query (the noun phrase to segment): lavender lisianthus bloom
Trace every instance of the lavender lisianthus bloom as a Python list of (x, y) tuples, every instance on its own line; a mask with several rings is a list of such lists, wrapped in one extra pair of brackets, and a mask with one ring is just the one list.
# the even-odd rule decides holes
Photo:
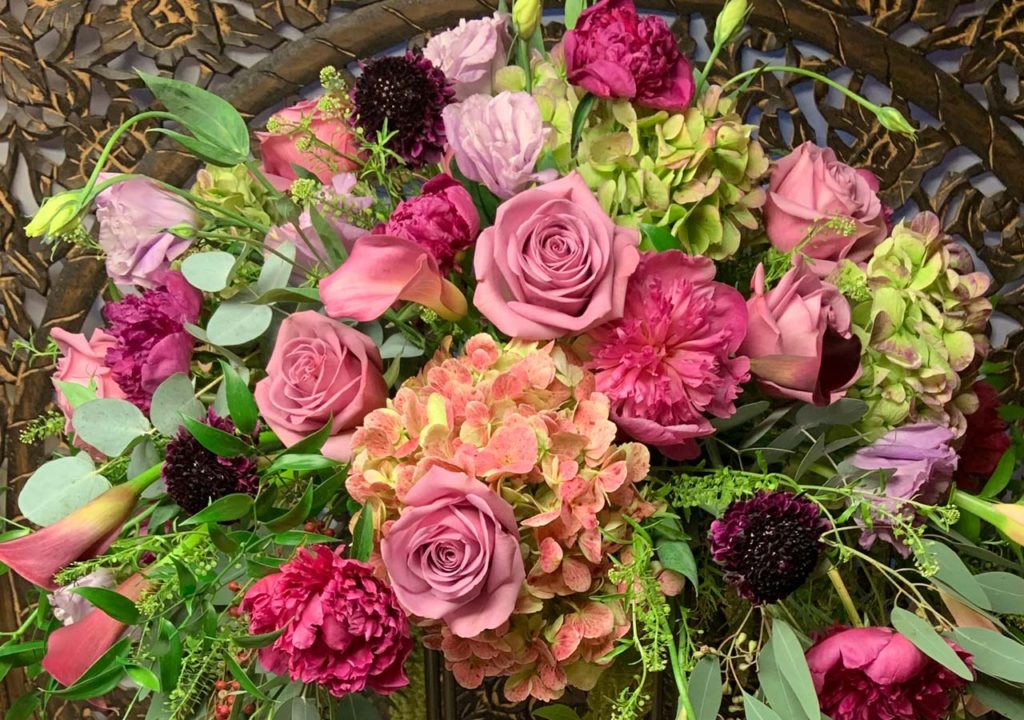
[(108, 275), (117, 284), (151, 288), (155, 286), (160, 275), (169, 268), (170, 262), (184, 253), (190, 244), (190, 239), (171, 232), (171, 228), (194, 228), (198, 220), (195, 210), (187, 203), (147, 178), (137, 178), (115, 184), (100, 193), (96, 200), (96, 217), (99, 225), (98, 242), (104, 253)]
[(492, 17), (470, 20), (462, 19), (458, 26), (432, 37), (423, 50), (424, 56), (440, 69), (454, 86), (456, 99), (461, 100), (478, 93), (491, 94), (495, 72), (506, 66), (508, 49), (510, 42), (505, 19), (496, 12)]
[(864, 485), (869, 487), (872, 482), (877, 483), (878, 493), (871, 501), (877, 508), (871, 527), (865, 529), (860, 540), (862, 547), (869, 548), (879, 539), (892, 545), (906, 558), (911, 550), (895, 536), (890, 521), (892, 516), (901, 513), (913, 518), (915, 512), (906, 501), (930, 505), (938, 504), (949, 491), (958, 460), (957, 452), (949, 445), (955, 436), (948, 428), (930, 423), (918, 423), (900, 427), (888, 433), (871, 445), (856, 452), (850, 460), (851, 465), (863, 471), (877, 470), (885, 474), (885, 480), (865, 478)]
[(93, 609), (93, 605), (84, 597), (70, 591), (78, 588), (87, 587), (98, 587), (112, 590), (117, 584), (115, 576), (109, 569), (101, 568), (57, 589), (48, 598), (54, 617), (64, 625), (70, 625), (82, 619)]

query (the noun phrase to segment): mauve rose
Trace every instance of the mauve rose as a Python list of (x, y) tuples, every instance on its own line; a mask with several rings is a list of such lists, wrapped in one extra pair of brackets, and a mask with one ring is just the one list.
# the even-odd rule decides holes
[(807, 266), (801, 256), (797, 256), (794, 265), (771, 291), (765, 289), (765, 271), (762, 264), (756, 268), (752, 282), (753, 293), (748, 302), (748, 331), (738, 353), (750, 356), (750, 371), (759, 378), (761, 387), (770, 394), (800, 400), (817, 405), (828, 405), (842, 398), (859, 375), (861, 344), (851, 333), (851, 310), (848, 302), (836, 287), (819, 279)]
[(173, 194), (164, 190), (147, 178), (137, 178), (114, 184), (96, 197), (96, 216), (99, 228), (98, 243), (104, 253), (107, 273), (116, 284), (153, 288), (157, 277), (169, 268), (170, 262), (184, 253), (192, 241), (167, 231), (176, 227), (195, 227), (198, 220), (196, 212), (190, 205)]
[(689, 62), (680, 52), (674, 35), (663, 18), (654, 16), (640, 17), (632, 0), (601, 0), (580, 15), (575, 29), (566, 33), (563, 44), (568, 81), (602, 98), (624, 98), (644, 107), (679, 112), (689, 106), (695, 89), (692, 69)]
[[(818, 642), (807, 652), (806, 657), (822, 711), (834, 720), (940, 720), (947, 717), (955, 700), (965, 685), (966, 681), (925, 655), (903, 635), (885, 627), (864, 627), (838, 630)], [(954, 643), (948, 643), (964, 662), (971, 666), (971, 655)]]
[(330, 419), (331, 434), (321, 451), (323, 455), (339, 461), (347, 461), (351, 454), (351, 439), (355, 429), (369, 412), (384, 405), (387, 397), (387, 386), (382, 374), (383, 364), (378, 349), (370, 338), (350, 327), (309, 310), (290, 315), (282, 322), (267, 369), (267, 377), (256, 383), (255, 396), (261, 415), (287, 448), (321, 428)]
[(461, 100), (478, 93), (491, 94), (494, 74), (506, 65), (508, 49), (510, 41), (504, 18), (496, 12), (492, 17), (473, 20), (461, 19), (458, 26), (432, 37), (423, 50), (423, 55), (442, 71), (453, 84), (457, 99)]
[(554, 170), (535, 172), (535, 166), (542, 152), (549, 130), (544, 127), (540, 110), (535, 99), (526, 92), (503, 92), (492, 98), (485, 95), (474, 95), (462, 102), (446, 107), (442, 113), (446, 133), (459, 169), (467, 178), (481, 183), (502, 199), (509, 198), (535, 182), (543, 182), (554, 179), (558, 174)]
[(627, 285), (639, 262), (639, 233), (634, 229), (618, 226), (608, 217), (583, 179), (575, 172), (562, 179), (525, 191), (500, 205), (494, 225), (480, 233), (474, 258), (478, 283), (473, 300), (477, 308), (506, 335), (522, 339), (543, 340), (583, 333), (601, 324), (622, 317)]
[(460, 472), (434, 465), (406, 493), (402, 514), (390, 528), (381, 543), (381, 555), (398, 600), (411, 614), (424, 618), (442, 620), (455, 635), (468, 638), (498, 627), (509, 619), (526, 575), (519, 545), (518, 526), (511, 506), (483, 483)]
[(87, 387), (95, 383), (96, 398), (124, 399), (125, 394), (114, 380), (110, 370), (105, 364), (107, 350), (116, 345), (116, 338), (100, 328), (95, 329), (88, 340), (83, 334), (72, 333), (60, 328), (55, 328), (49, 333), (57, 345), (61, 355), (52, 378), (56, 390), (58, 406), (66, 418), (65, 432), (70, 433), (73, 429), (71, 423), (74, 409), (57, 382), (75, 383)]
[[(879, 182), (870, 171), (855, 169), (839, 161), (831, 148), (821, 148), (808, 140), (776, 163), (771, 175), (766, 203), (763, 210), (767, 234), (773, 245), (780, 251), (789, 252), (795, 249), (812, 260), (811, 268), (822, 277), (831, 273), (840, 260), (847, 259), (857, 263), (867, 262), (876, 246), (888, 236), (887, 212), (877, 194)], [(825, 224), (829, 222), (848, 225), (847, 231), (839, 231)]]
[[(319, 109), (319, 100), (311, 99), (299, 102), (274, 114), (271, 119), (277, 124), (274, 132), (257, 132), (263, 169), (266, 173), (282, 177), (288, 180), (294, 180), (298, 177), (292, 165), (297, 165), (316, 175), (324, 183), (329, 183), (335, 174), (352, 171), (359, 167), (358, 157), (359, 145), (351, 128), (340, 113), (328, 114)], [(308, 127), (303, 121), (309, 118)]]

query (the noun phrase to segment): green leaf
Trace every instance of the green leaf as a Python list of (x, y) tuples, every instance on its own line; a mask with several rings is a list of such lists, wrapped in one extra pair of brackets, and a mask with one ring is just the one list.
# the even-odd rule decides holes
[(294, 269), (294, 262), (296, 255), (295, 245), (289, 240), (276, 247), (276, 253), (267, 253), (255, 286), (256, 294), (261, 295), (269, 291), (286, 287)]
[(205, 414), (204, 406), (195, 396), (195, 390), (189, 376), (184, 373), (175, 373), (162, 382), (153, 395), (150, 412), (150, 418), (154, 427), (163, 435), (169, 437), (175, 436), (182, 425), (182, 414), (197, 420)]
[(76, 432), (81, 439), (109, 457), (116, 457), (122, 454), (134, 440), (150, 431), (150, 424), (142, 412), (133, 404), (124, 400), (109, 398), (100, 398), (86, 403), (75, 410), (72, 421)]
[(843, 398), (830, 405), (822, 407), (806, 404), (802, 405), (795, 415), (795, 423), (804, 428), (819, 426), (851, 425), (855, 423), (865, 415), (867, 410), (867, 404), (862, 400), (851, 398)]
[(179, 592), (183, 598), (188, 598), (194, 595), (197, 589), (198, 584), (195, 574), (183, 563), (172, 555), (171, 558), (177, 572), (179, 583)]
[(231, 347), (245, 344), (257, 339), (268, 329), (273, 318), (273, 311), (269, 306), (233, 301), (228, 301), (218, 305), (206, 326), (206, 333), (212, 343), (225, 347)]
[(975, 579), (985, 592), (990, 602), (993, 611), (1001, 614), (1024, 615), (1024, 578), (1007, 572), (988, 572), (976, 575)]
[(330, 417), (320, 429), (291, 446), (288, 450), (288, 454), (296, 455), (311, 454), (319, 452), (333, 432), (333, 417)]
[(775, 643), (774, 650), (777, 663), (783, 671), (782, 679), (793, 692), (805, 716), (811, 720), (815, 720), (820, 717), (821, 711), (809, 668), (806, 661), (804, 651), (794, 630), (784, 621), (777, 618), (773, 620), (773, 639)]
[(979, 497), (990, 499), (994, 498), (1004, 491), (1008, 485), (1012, 477), (1016, 464), (1016, 449), (1012, 446), (1005, 451), (995, 469), (980, 493)]
[(97, 473), (93, 462), (87, 453), (81, 452), (75, 455), (50, 460), (39, 467), (26, 482), (18, 497), (18, 506), (27, 519), (40, 526), (48, 526), (57, 522), (97, 497), (110, 488), (111, 484), (105, 477)]
[(964, 627), (953, 630), (953, 640), (973, 655), (973, 667), (981, 673), (1012, 682), (1024, 682), (1024, 646), (1010, 638), (987, 628), (973, 628)]
[(368, 560), (373, 548), (373, 535), (374, 529), (370, 511), (364, 505), (359, 514), (359, 517), (353, 532), (353, 544), (351, 549), (352, 557), (357, 560), (364, 562)]
[(571, 127), (571, 142), (570, 146), (572, 158), (576, 158), (579, 145), (582, 137), (582, 133), (592, 108), (597, 99), (596, 96), (588, 92), (579, 102), (573, 117)]
[(211, 541), (221, 552), (230, 555), (236, 552), (239, 547), (238, 543), (233, 540), (217, 525), (213, 524), (208, 527)]
[(96, 399), (96, 386), (90, 387), (76, 383), (53, 379), (74, 410), (89, 401)]
[(939, 568), (933, 578), (940, 581), (973, 605), (986, 610), (992, 610), (988, 597), (967, 566), (953, 550), (946, 545), (935, 541), (927, 541), (925, 544), (928, 551), (936, 556)]
[(326, 220), (315, 205), (311, 205), (309, 211), (311, 222), (316, 233), (327, 252), (332, 268), (338, 268), (347, 258), (348, 254), (343, 241), (336, 229)]
[(746, 720), (782, 720), (778, 714), (756, 698), (743, 691), (742, 694)]
[(968, 685), (967, 692), (974, 695), (980, 702), (998, 713), (1006, 720), (1024, 720), (1024, 689), (987, 679)]
[[(321, 720), (321, 716), (315, 702), (302, 697), (293, 697), (278, 707), (273, 716), (273, 720)], [(362, 717), (353, 715), (352, 719), (363, 720)], [(351, 694), (348, 698), (352, 698)]]
[(259, 411), (253, 394), (246, 383), (229, 363), (222, 359), (220, 364), (224, 378), (228, 408), (231, 418), (238, 430), (244, 434), (252, 433), (258, 421)]
[(206, 449), (221, 457), (235, 457), (248, 454), (254, 449), (239, 437), (186, 416), (182, 416), (184, 423), (190, 434)]
[(248, 635), (231, 638), (232, 644), (245, 648), (259, 648), (266, 647), (272, 644), (276, 639), (282, 635), (287, 628), (283, 627), (275, 631), (257, 635)]
[(388, 359), (397, 357), (408, 358), (420, 357), (424, 354), (424, 350), (419, 347), (403, 334), (399, 332), (394, 334), (389, 337), (381, 344), (379, 349), (382, 359)]
[(36, 694), (28, 694), (20, 697), (7, 709), (5, 716), (6, 720), (26, 720), (36, 712), (40, 707), (40, 696)]
[(234, 678), (246, 692), (255, 697), (266, 702), (272, 702), (258, 687), (249, 675), (239, 664), (231, 653), (226, 653), (225, 656), (229, 671)]
[(206, 159), (225, 166), (232, 166), (248, 161), (250, 145), (248, 128), (244, 120), (235, 108), (223, 98), (186, 82), (152, 75), (137, 70), (140, 76), (154, 95), (196, 138), (217, 148), (219, 157)]
[(221, 159), (222, 155), (222, 150), (212, 143), (162, 127), (148, 129), (148, 132), (161, 134), (174, 140), (198, 158), (210, 164), (221, 166), (225, 166), (225, 161)]
[(277, 302), (287, 302), (301, 304), (321, 304), (318, 288), (293, 288), (289, 287), (270, 290), (256, 298), (250, 301), (250, 304), (259, 305), (271, 304)]
[(695, 714), (694, 720), (716, 720), (722, 702), (723, 690), (722, 672), (719, 659), (711, 655), (704, 655), (694, 668), (689, 679), (688, 688), (690, 698)]
[(384, 379), (388, 387), (393, 387), (398, 379), (400, 368), (400, 357), (395, 357), (384, 374)]
[(586, 0), (566, 0), (565, 5), (565, 11), (564, 20), (566, 29), (570, 30), (574, 29), (581, 14), (586, 5)]
[(303, 522), (309, 517), (313, 501), (313, 484), (311, 480), (307, 485), (298, 503), (281, 516), (265, 524), (272, 532), (281, 532), (290, 529)]
[(663, 540), (658, 542), (656, 547), (658, 559), (665, 568), (673, 571), (687, 578), (695, 589), (699, 584), (697, 566), (692, 550), (686, 542), (675, 540)]
[(573, 709), (565, 705), (559, 704), (535, 708), (532, 712), (533, 717), (545, 720), (580, 720), (578, 713)]
[(154, 692), (161, 692), (161, 682), (158, 676), (151, 670), (142, 666), (134, 664), (130, 664), (125, 666), (128, 676), (137, 684), (142, 687)]
[(53, 692), (54, 696), (70, 700), (87, 699), (103, 695), (115, 688), (125, 675), (121, 660), (130, 648), (130, 639), (123, 638), (116, 643), (95, 662), (78, 681), (66, 688)]
[(285, 546), (294, 546), (310, 544), (328, 544), (342, 542), (339, 538), (318, 533), (313, 533), (302, 530), (292, 530), (278, 533), (273, 536), (273, 543)]
[(667, 227), (648, 223), (641, 223), (640, 226), (643, 247), (649, 247), (659, 252), (680, 248), (680, 244), (678, 240)]
[(183, 648), (179, 632), (167, 618), (160, 618), (159, 638), (166, 644), (166, 650), (156, 654), (158, 659), (160, 682), (161, 686), (166, 692), (170, 692), (177, 686), (182, 663)]
[(207, 523), (225, 522), (237, 520), (251, 514), (253, 507), (253, 497), (243, 493), (237, 493), (221, 497), (199, 512), (183, 521), (181, 525), (193, 525)]
[(777, 661), (775, 647), (777, 643), (776, 638), (772, 636), (764, 645), (757, 659), (758, 675), (759, 684), (765, 696), (773, 708), (777, 709), (785, 718), (793, 720), (813, 720), (804, 716), (799, 702), (794, 692), (783, 679), (784, 672)]
[(46, 641), (31, 641), (22, 643), (10, 643), (0, 646), (0, 657), (7, 666), (18, 667), (31, 665), (41, 661), (46, 651)]
[(923, 653), (935, 661), (953, 672), (958, 676), (969, 681), (974, 680), (974, 674), (946, 641), (938, 633), (931, 625), (917, 615), (899, 607), (894, 607), (891, 612), (892, 627), (903, 635)]
[(481, 220), (482, 226), (492, 225), (496, 217), (497, 209), (501, 201), (487, 188), (483, 185), (466, 177), (458, 167), (457, 162), (453, 159), (450, 164), (451, 173), (453, 177), (463, 185), (470, 194)]
[(318, 513), (322, 510), (333, 500), (337, 497), (344, 483), (347, 476), (347, 469), (343, 468), (318, 485), (314, 490), (313, 507), (311, 512)]
[(69, 590), (73, 593), (81, 596), (98, 609), (102, 611), (116, 621), (129, 625), (138, 623), (140, 618), (139, 612), (134, 602), (113, 590), (101, 587), (78, 587)]
[(229, 285), (233, 269), (236, 263), (236, 257), (224, 251), (209, 251), (190, 255), (181, 263), (181, 271), (190, 285), (200, 290), (213, 293), (221, 291)]
[(305, 454), (285, 453), (278, 456), (268, 469), (268, 473), (278, 472), (283, 470), (310, 471), (332, 468), (338, 466), (338, 462), (319, 454)]

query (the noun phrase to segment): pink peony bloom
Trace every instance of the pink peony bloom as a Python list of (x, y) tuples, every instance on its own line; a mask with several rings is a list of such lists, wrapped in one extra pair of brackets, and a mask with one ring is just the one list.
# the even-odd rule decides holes
[(507, 199), (528, 187), (531, 183), (551, 180), (558, 176), (556, 171), (535, 172), (535, 167), (544, 147), (549, 131), (544, 126), (538, 102), (526, 92), (503, 92), (492, 98), (486, 95), (473, 95), (462, 102), (446, 107), (442, 113), (446, 131), (459, 170), (468, 178), (484, 185), (500, 198)]
[(147, 178), (136, 178), (114, 184), (99, 194), (96, 199), (96, 217), (99, 227), (98, 242), (104, 253), (107, 272), (113, 282), (120, 285), (135, 285), (146, 288), (155, 287), (158, 279), (170, 266), (170, 262), (184, 253), (191, 243), (190, 239), (171, 233), (169, 229), (182, 227), (195, 228), (199, 219), (194, 208), (177, 196), (163, 189)]
[(94, 386), (96, 398), (124, 399), (125, 394), (114, 380), (110, 369), (106, 365), (106, 352), (117, 344), (117, 339), (102, 329), (95, 329), (88, 340), (83, 334), (71, 333), (61, 328), (53, 328), (50, 334), (61, 353), (61, 358), (57, 361), (53, 379), (56, 390), (58, 406), (66, 418), (65, 433), (73, 432), (72, 420), (74, 409), (57, 382), (73, 383), (87, 387)]
[(525, 577), (523, 560), (519, 547), (518, 526), (511, 506), (483, 483), (465, 474), (436, 466), (421, 477), (404, 498), (405, 509), (381, 541), (381, 555), (396, 595), (403, 606), (412, 614), (423, 618), (443, 620), (455, 635), (468, 638), (498, 627), (507, 621), (513, 610)]
[(258, 635), (285, 629), (271, 646), (259, 650), (260, 662), (268, 672), (288, 676), (294, 681), (321, 685), (334, 696), (341, 697), (368, 689), (381, 694), (388, 694), (409, 684), (403, 667), (413, 645), (407, 622), (390, 588), (375, 577), (369, 565), (341, 557), (322, 544), (303, 549), (277, 573), (264, 577), (249, 589), (242, 604), (243, 610), (250, 614), (250, 632)]
[(492, 17), (471, 20), (461, 19), (458, 26), (434, 36), (427, 42), (422, 54), (442, 71), (453, 84), (457, 101), (478, 93), (491, 94), (494, 74), (506, 65), (510, 40), (504, 18), (496, 12)]
[(692, 69), (688, 60), (679, 51), (675, 37), (663, 18), (652, 16), (640, 17), (632, 0), (601, 0), (580, 15), (575, 29), (566, 33), (563, 44), (568, 81), (602, 98), (624, 98), (644, 107), (679, 112), (689, 106), (695, 90)]
[(453, 269), (456, 254), (470, 246), (477, 236), (480, 228), (478, 213), (471, 197), (466, 189), (449, 175), (439, 174), (423, 185), (421, 194), (400, 202), (385, 224), (373, 230), (377, 234), (399, 237), (414, 242), (429, 252), (443, 274)]
[(767, 393), (818, 405), (828, 405), (842, 398), (860, 374), (860, 341), (851, 334), (851, 310), (848, 302), (835, 286), (820, 280), (808, 267), (801, 256), (797, 256), (792, 269), (770, 290), (765, 290), (765, 273), (763, 265), (758, 265), (752, 281), (753, 296), (748, 300), (748, 331), (739, 352), (750, 357), (750, 369)]
[[(872, 720), (876, 718), (890, 720), (941, 720), (947, 717), (956, 699), (966, 684), (964, 680), (925, 655), (902, 635), (888, 628), (878, 627), (839, 629), (817, 643), (807, 652), (806, 657), (823, 712), (834, 720)], [(970, 655), (954, 643), (948, 643), (970, 667)]]
[(442, 317), (453, 320), (461, 318), (467, 311), (466, 300), (459, 289), (442, 275), (436, 259), (426, 248), (406, 238), (375, 234), (362, 236), (356, 241), (349, 257), (340, 268), (320, 281), (319, 291), (327, 313), (332, 317), (368, 321), (377, 319), (398, 301), (414, 302), (435, 311)]
[(267, 377), (258, 382), (255, 389), (255, 398), (261, 414), (284, 444), (290, 447), (331, 421), (331, 434), (321, 451), (326, 456), (339, 461), (347, 461), (351, 453), (351, 437), (355, 428), (371, 410), (383, 406), (387, 397), (387, 386), (382, 375), (383, 363), (377, 348), (369, 337), (350, 327), (312, 311), (302, 311), (290, 315), (282, 322), (267, 369)]
[(715, 268), (711, 260), (674, 251), (643, 254), (639, 268), (630, 280), (623, 318), (599, 327), (591, 333), (589, 368), (595, 370), (598, 390), (607, 394), (612, 402), (612, 416), (621, 431), (635, 439), (654, 446), (673, 459), (692, 459), (700, 453), (695, 439), (715, 432), (706, 415), (725, 418), (735, 413), (734, 401), (741, 391), (740, 385), (748, 379), (749, 359), (735, 355), (746, 334), (747, 310), (742, 295), (730, 286), (713, 281)]
[(503, 333), (516, 338), (544, 340), (582, 333), (622, 316), (627, 284), (639, 261), (639, 233), (634, 229), (618, 226), (610, 219), (581, 177), (576, 173), (520, 194), (500, 205), (494, 225), (482, 231), (474, 254), (477, 283), (473, 304)]
[(316, 175), (323, 183), (329, 183), (334, 175), (355, 170), (359, 167), (359, 145), (349, 125), (340, 113), (326, 113), (320, 110), (316, 99), (302, 101), (275, 114), (272, 119), (276, 124), (274, 132), (257, 132), (263, 169), (266, 173), (294, 181), (297, 175), (292, 165), (297, 165)]
[(887, 212), (877, 194), (880, 183), (870, 171), (854, 169), (839, 161), (831, 148), (820, 148), (808, 140), (777, 162), (772, 172), (764, 212), (766, 231), (773, 245), (782, 252), (798, 251), (809, 258), (811, 268), (822, 278), (832, 272), (839, 260), (848, 259), (856, 263), (864, 263), (870, 258), (875, 247), (888, 236)]

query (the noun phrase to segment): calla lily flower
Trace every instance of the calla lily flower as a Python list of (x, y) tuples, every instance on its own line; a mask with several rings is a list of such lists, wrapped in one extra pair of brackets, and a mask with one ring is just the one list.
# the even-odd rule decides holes
[[(54, 631), (47, 640), (47, 652), (42, 661), (42, 667), (61, 684), (67, 686), (74, 684), (93, 664), (117, 642), (127, 628), (126, 624), (111, 617), (101, 610), (94, 608), (82, 620)], [(137, 572), (116, 588), (117, 592), (134, 603), (150, 585), (149, 579)]]
[(957, 490), (952, 497), (952, 502), (961, 509), (967, 511), (992, 525), (1002, 532), (1008, 538), (1019, 545), (1024, 546), (1024, 505), (1007, 503), (992, 503), (975, 496)]
[(442, 276), (436, 261), (426, 249), (407, 239), (384, 235), (366, 235), (357, 239), (350, 255), (343, 265), (320, 282), (319, 291), (328, 315), (335, 318), (348, 318), (362, 322), (371, 321), (382, 315), (397, 301), (413, 302), (429, 308), (445, 319), (458, 320), (467, 313), (467, 300), (458, 288)]
[(22, 537), (0, 544), (0, 561), (26, 580), (38, 586), (52, 590), (58, 587), (52, 580), (55, 575), (73, 562), (95, 557), (103, 553), (120, 534), (122, 526), (132, 513), (143, 490), (159, 477), (159, 465), (141, 474), (129, 482), (113, 487), (77, 510), (52, 525)]

